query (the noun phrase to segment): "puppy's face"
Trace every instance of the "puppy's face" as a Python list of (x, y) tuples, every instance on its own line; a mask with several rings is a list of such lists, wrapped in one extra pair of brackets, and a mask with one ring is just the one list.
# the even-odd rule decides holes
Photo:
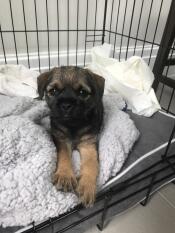
[(57, 117), (61, 123), (71, 122), (73, 124), (79, 123), (93, 117), (94, 112), (98, 111), (99, 106), (101, 103), (102, 98), (104, 89), (104, 79), (88, 70), (76, 67), (70, 66), (65, 67), (55, 68), (48, 72), (41, 74), (38, 78), (38, 91), (41, 99), (45, 94), (45, 98), (51, 110), (52, 116)]

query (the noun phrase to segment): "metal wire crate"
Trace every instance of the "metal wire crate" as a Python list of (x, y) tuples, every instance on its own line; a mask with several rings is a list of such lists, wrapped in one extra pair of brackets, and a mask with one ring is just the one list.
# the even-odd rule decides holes
[[(171, 0), (161, 0), (157, 1), (153, 0), (80, 0), (33, 0), (29, 1), (23, 0), (1, 0), (2, 7), (0, 9), (1, 20), (0, 29), (0, 47), (1, 51), (0, 58), (0, 64), (6, 63), (15, 64), (23, 64), (27, 67), (41, 71), (49, 69), (54, 66), (67, 65), (75, 65), (84, 66), (90, 62), (90, 50), (93, 46), (107, 42), (113, 45), (112, 56), (120, 60), (126, 59), (132, 55), (136, 55), (140, 56), (153, 68), (155, 60), (160, 44), (171, 4)], [(172, 92), (166, 89), (160, 92), (159, 86), (159, 98), (163, 103), (167, 101), (167, 97), (173, 99), (171, 106), (168, 108), (173, 112), (174, 90), (171, 98)], [(174, 81), (174, 72), (172, 67), (167, 66), (165, 76), (170, 75)], [(174, 57), (174, 53), (170, 51), (170, 56)], [(163, 93), (166, 96), (162, 99)]]
[[(174, 35), (174, 23), (171, 17), (175, 11), (175, 5), (173, 0), (30, 0), (0, 0), (0, 19), (0, 64), (23, 64), (29, 68), (41, 71), (48, 70), (55, 66), (68, 65), (86, 66), (90, 61), (90, 51), (93, 46), (102, 44), (105, 42), (112, 44), (113, 48), (112, 52), (112, 56), (120, 61), (125, 60), (131, 56), (135, 55), (140, 56), (147, 62), (157, 76), (158, 64), (160, 57), (157, 51), (161, 52), (166, 49), (163, 45), (163, 34), (170, 23), (172, 27), (168, 30)], [(125, 200), (130, 197), (124, 197), (110, 204), (110, 199), (115, 193), (125, 189), (132, 185), (137, 185), (145, 179), (150, 178), (149, 184), (135, 192), (141, 192), (146, 191), (146, 198), (144, 204), (148, 201), (152, 188), (162, 181), (174, 176), (174, 155), (167, 160), (164, 158), (134, 177), (102, 194), (97, 199), (97, 203), (104, 200), (104, 207), (94, 209), (85, 217), (80, 220), (75, 222), (60, 230), (54, 230), (55, 224), (65, 217), (72, 216), (70, 215), (84, 208), (80, 205), (70, 212), (56, 218), (47, 221), (37, 226), (33, 222), (33, 227), (25, 231), (28, 232), (43, 232), (48, 229), (51, 232), (64, 232), (73, 227), (90, 218), (102, 213), (101, 221), (99, 225), (99, 229), (103, 229), (107, 209)], [(174, 62), (165, 62), (165, 57), (161, 67), (165, 67), (164, 74), (164, 81), (156, 76), (156, 85), (154, 86), (160, 101), (168, 112), (175, 113), (174, 82), (174, 71), (172, 66)], [(171, 60), (174, 59), (174, 41), (168, 44), (169, 51), (167, 55)], [(155, 180), (157, 174), (169, 168), (171, 172), (166, 176)], [(147, 171), (154, 167), (158, 167), (150, 175), (146, 175)], [(138, 179), (138, 175), (145, 175), (142, 178)], [(136, 195), (133, 191), (129, 196)], [(167, 76), (170, 80), (167, 84)], [(158, 165), (163, 164), (161, 168)]]

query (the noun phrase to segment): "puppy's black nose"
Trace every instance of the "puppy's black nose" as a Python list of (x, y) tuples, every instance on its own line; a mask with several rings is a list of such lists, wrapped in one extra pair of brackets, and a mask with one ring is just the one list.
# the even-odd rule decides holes
[(73, 107), (72, 103), (64, 102), (66, 103), (62, 103), (61, 105), (61, 109), (64, 111), (70, 111)]

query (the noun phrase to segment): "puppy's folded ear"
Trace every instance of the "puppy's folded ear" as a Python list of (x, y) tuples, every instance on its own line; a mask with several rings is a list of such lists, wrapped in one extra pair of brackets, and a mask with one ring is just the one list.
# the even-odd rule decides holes
[(51, 72), (53, 71), (49, 71), (41, 74), (37, 77), (37, 81), (38, 89), (39, 99), (42, 99), (44, 95), (45, 90), (49, 82), (51, 77)]
[(94, 73), (88, 69), (87, 70), (88, 72), (93, 80), (93, 81), (95, 84), (98, 90), (98, 92), (101, 99), (102, 97), (104, 92), (105, 80), (103, 77)]

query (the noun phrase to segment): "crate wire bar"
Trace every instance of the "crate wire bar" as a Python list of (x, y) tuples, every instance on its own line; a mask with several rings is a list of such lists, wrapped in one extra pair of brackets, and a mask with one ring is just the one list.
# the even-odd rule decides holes
[[(3, 37), (8, 34), (13, 35), (12, 40), (6, 44), (10, 45), (12, 52), (15, 51), (17, 65), (19, 62), (19, 57), (21, 52), (19, 35), (21, 33), (25, 35), (25, 39), (23, 46), (24, 47), (22, 51), (26, 56), (28, 62), (27, 66), (32, 67), (30, 63), (30, 50), (31, 38), (31, 33), (36, 36), (35, 41), (38, 55), (38, 68), (41, 69), (41, 59), (40, 57), (43, 50), (46, 50), (48, 59), (47, 64), (47, 68), (49, 69), (53, 66), (51, 60), (51, 52), (53, 49), (57, 50), (58, 61), (55, 65), (70, 65), (70, 51), (72, 44), (75, 49), (76, 56), (76, 61), (72, 61), (76, 65), (87, 65), (86, 57), (88, 54), (87, 47), (91, 48), (95, 45), (107, 42), (113, 44), (113, 57), (121, 59), (126, 59), (132, 55), (137, 54), (144, 58), (145, 47), (149, 44), (152, 45), (147, 59), (150, 63), (154, 46), (159, 46), (160, 43), (158, 29), (163, 25), (159, 25), (166, 22), (160, 21), (161, 16), (164, 12), (165, 4), (170, 6), (170, 0), (165, 3), (165, 0), (160, 0), (159, 8), (155, 19), (153, 10), (157, 1), (153, 0), (146, 1), (134, 0), (98, 0), (94, 1), (90, 0), (78, 0), (74, 1), (68, 0), (65, 1), (61, 0), (54, 1), (42, 0), (32, 0), (30, 4), (25, 0), (15, 0), (20, 5), (19, 10), (21, 10), (20, 14), (23, 22), (19, 23), (17, 17), (17, 13), (15, 9), (14, 1), (8, 0), (7, 1), (1, 0), (2, 2), (6, 2), (6, 14), (10, 14), (9, 22), (4, 22), (5, 16), (1, 21), (1, 42), (4, 52), (6, 51)], [(60, 62), (59, 57), (59, 53), (61, 44), (67, 53), (66, 55), (67, 60)], [(77, 57), (79, 48), (84, 49), (83, 59), (85, 61), (79, 64)], [(50, 9), (50, 4), (53, 4), (52, 9), (56, 10), (53, 15), (55, 22), (53, 23), (51, 19), (52, 13)], [(3, 55), (4, 63), (8, 63), (8, 54), (5, 53)], [(32, 19), (28, 16), (31, 11), (34, 18), (30, 26), (29, 20)], [(84, 10), (84, 15), (79, 15), (83, 4)], [(53, 32), (55, 37), (54, 44), (54, 48), (51, 45), (53, 37)], [(40, 4), (41, 2), (45, 12), (40, 10)], [(64, 11), (64, 18), (65, 22), (60, 21)], [(145, 6), (148, 14), (145, 14), (143, 10)], [(45, 38), (40, 38), (42, 34), (40, 33), (45, 33)], [(64, 33), (64, 42), (60, 35)], [(83, 42), (80, 47), (80, 37)], [(140, 12), (136, 9), (140, 6)], [(153, 35), (153, 39), (150, 35), (150, 31)], [(132, 53), (129, 51), (132, 45)], [(38, 17), (42, 15), (45, 19)], [(154, 23), (154, 28), (150, 25)], [(137, 50), (139, 43), (139, 53)], [(139, 20), (135, 20), (137, 16)], [(42, 24), (42, 20), (46, 22)], [(70, 36), (72, 32), (74, 36)], [(95, 9), (92, 11), (92, 6)], [(72, 19), (75, 22), (71, 23)]]
[[(161, 160), (156, 163), (143, 171), (137, 174), (131, 178), (124, 182), (119, 184), (115, 187), (111, 188), (104, 193), (98, 195), (96, 200), (96, 204), (97, 203), (102, 200), (104, 200), (104, 207), (95, 211), (94, 207), (94, 212), (71, 224), (64, 228), (57, 231), (57, 233), (61, 233), (66, 231), (83, 222), (91, 218), (100, 213), (102, 213), (102, 218), (99, 224), (98, 225), (99, 230), (103, 230), (105, 218), (104, 218), (107, 210), (111, 208), (111, 207), (120, 203), (135, 195), (140, 192), (144, 191), (148, 194), (143, 202), (146, 200), (145, 204), (144, 202), (144, 207), (146, 203), (147, 204), (148, 199), (150, 196), (151, 192), (148, 192), (152, 186), (157, 184), (163, 180), (166, 180), (167, 178), (174, 177), (175, 175), (175, 174), (174, 170), (164, 177), (163, 178), (155, 179), (155, 176), (159, 174), (160, 172), (165, 171), (170, 167), (169, 165), (165, 165), (163, 168), (155, 170), (157, 171), (139, 179), (138, 178), (138, 177), (154, 167), (158, 167), (162, 162), (162, 160)], [(62, 219), (74, 214), (75, 213), (83, 209), (84, 208), (81, 204), (74, 209), (69, 212), (59, 216), (60, 217), (52, 218), (40, 224), (36, 225), (33, 222), (33, 227), (25, 231), (25, 233), (37, 232), (45, 228), (49, 227), (53, 224), (62, 220)], [(112, 203), (109, 203), (112, 196), (118, 193), (118, 194), (125, 189), (127, 189), (131, 186), (135, 184), (138, 184), (144, 180), (149, 178), (151, 180), (150, 184), (133, 192), (122, 198)], [(175, 165), (175, 157), (174, 155), (172, 156), (168, 156), (168, 160), (171, 161), (172, 166), (174, 167)]]
[[(155, 56), (160, 45), (160, 39), (162, 35), (161, 27), (165, 26), (166, 19), (162, 20), (162, 15), (169, 14), (165, 10), (165, 3), (167, 8), (170, 7), (171, 1), (159, 0), (159, 4), (154, 0), (145, 1), (133, 0), (99, 0), (94, 1), (90, 0), (78, 0), (74, 1), (70, 0), (63, 1), (63, 0), (52, 1), (44, 0), (32, 0), (30, 4), (25, 0), (15, 0), (19, 6), (22, 21), (19, 25), (18, 13), (15, 9), (14, 1), (8, 0), (0, 0), (6, 5), (5, 12), (0, 15), (9, 15), (8, 20), (4, 17), (2, 17), (0, 28), (0, 45), (3, 52), (0, 56), (0, 64), (14, 63), (19, 64), (19, 61), (30, 68), (40, 70), (49, 69), (55, 66), (72, 64), (85, 66), (89, 62), (90, 50), (94, 45), (100, 44), (106, 42), (113, 44), (113, 57), (123, 60), (133, 55), (140, 55), (150, 66), (155, 74), (157, 69), (161, 74), (161, 69), (159, 69), (157, 63), (154, 65)], [(168, 73), (172, 74), (172, 70), (168, 67), (175, 64), (174, 51), (174, 44), (171, 42), (170, 62), (166, 61), (166, 71), (164, 76), (160, 79), (156, 78), (156, 81), (153, 87), (160, 92), (159, 101), (163, 102), (164, 93), (166, 93), (165, 86), (169, 88), (168, 92), (169, 102), (162, 108), (174, 114), (174, 90), (175, 88), (174, 79), (168, 77)], [(172, 41), (173, 35), (168, 34), (172, 32), (173, 23), (171, 25), (170, 29), (163, 35), (163, 39)], [(54, 23), (54, 28), (51, 18), (51, 11), (48, 7), (53, 4), (55, 12)], [(44, 8), (42, 15), (45, 19), (45, 23), (41, 23), (42, 19), (39, 4), (42, 3)], [(65, 15), (64, 22), (60, 22), (63, 6)], [(83, 2), (84, 16), (82, 20), (80, 14)], [(28, 14), (33, 12), (32, 26), (29, 22), (31, 19)], [(173, 22), (173, 14), (168, 22)], [(34, 54), (30, 51), (32, 47), (36, 52)], [(172, 1), (172, 12), (174, 8), (174, 1)], [(20, 39), (20, 35), (24, 35), (25, 39)], [(92, 13), (92, 3), (94, 7), (94, 11)], [(161, 58), (157, 55), (157, 62)], [(146, 7), (147, 15), (143, 10)], [(44, 32), (46, 36), (41, 38)], [(64, 51), (62, 51), (61, 47), (64, 47)], [(70, 21), (74, 21), (73, 25)], [(83, 25), (80, 21), (84, 21)], [(64, 38), (60, 35), (64, 34)], [(159, 83), (163, 83), (162, 87)], [(155, 10), (155, 3), (156, 5), (156, 13)]]
[[(29, 68), (41, 71), (48, 70), (55, 66), (66, 65), (86, 66), (90, 61), (90, 51), (93, 46), (104, 44), (104, 42), (112, 44), (112, 57), (122, 61), (134, 55), (141, 56), (148, 64), (153, 71), (156, 78), (153, 86), (159, 97), (160, 102), (164, 97), (165, 87), (168, 86), (171, 90), (169, 96), (169, 101), (166, 106), (165, 110), (174, 114), (172, 107), (174, 100), (174, 91), (175, 87), (171, 72), (170, 65), (175, 65), (174, 51), (175, 49), (175, 24), (174, 20), (175, 6), (175, 1), (171, 0), (99, 0), (33, 0), (29, 1), (25, 0), (0, 0), (5, 7), (0, 8), (1, 21), (0, 22), (0, 52), (0, 64), (23, 64)], [(40, 232), (44, 229), (50, 228), (51, 232), (58, 233), (65, 232), (84, 221), (93, 217), (101, 213), (101, 218), (97, 228), (103, 231), (107, 212), (111, 207), (124, 201), (140, 192), (145, 192), (145, 198), (141, 203), (145, 206), (149, 199), (152, 192), (152, 188), (164, 180), (171, 178), (175, 179), (175, 155), (168, 156), (168, 151), (174, 134), (175, 126), (169, 138), (168, 145), (165, 152), (161, 159), (152, 165), (128, 179), (105, 191), (98, 194), (96, 202), (104, 201), (103, 207), (99, 209), (95, 209), (88, 215), (79, 220), (74, 222), (55, 232), (54, 224), (71, 215), (83, 209), (81, 204), (69, 212), (36, 225), (34, 221), (32, 227), (24, 232)], [(113, 196), (134, 185), (141, 183), (144, 180), (148, 180), (148, 184), (141, 188), (123, 197), (116, 201), (112, 201)], [(166, 171), (171, 168), (171, 171), (166, 176), (159, 178), (161, 172)], [(146, 172), (151, 171), (156, 168), (156, 170), (147, 175)], [(16, 10), (15, 5), (19, 5)], [(165, 67), (166, 71), (162, 74)]]
[[(155, 74), (157, 65), (157, 62), (154, 67), (156, 55), (158, 51), (169, 10), (174, 1), (170, 0), (123, 0), (125, 1), (117, 0), (58, 0), (31, 0), (30, 2), (25, 0), (1, 0), (3, 6), (0, 10), (1, 17), (0, 26), (0, 48), (2, 52), (0, 55), (0, 64), (23, 64), (27, 67), (41, 71), (48, 70), (55, 66), (66, 65), (86, 66), (90, 61), (90, 50), (93, 46), (102, 44), (105, 42), (113, 44), (112, 56), (119, 60), (125, 60), (133, 55), (141, 56), (148, 64)], [(172, 84), (168, 86), (169, 102), (164, 108), (174, 114), (174, 79), (168, 78), (174, 74), (171, 68), (169, 69), (170, 63), (167, 63), (166, 71), (163, 79), (157, 81), (154, 87), (157, 91), (160, 102), (164, 103), (164, 93), (167, 94), (167, 82)], [(172, 42), (171, 52), (169, 53), (171, 57), (171, 64), (174, 63), (174, 46)], [(169, 38), (167, 33), (163, 38)], [(172, 5), (171, 9), (175, 9)]]

